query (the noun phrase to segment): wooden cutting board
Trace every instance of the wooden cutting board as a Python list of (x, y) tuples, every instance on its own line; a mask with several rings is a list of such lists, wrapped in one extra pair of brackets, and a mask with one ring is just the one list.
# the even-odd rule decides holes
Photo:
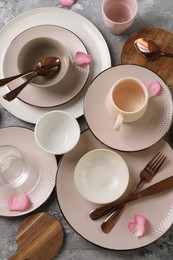
[(14, 255), (9, 258), (9, 260), (39, 260), (37, 259), (44, 260), (48, 260), (53, 258), (57, 254), (60, 249), (63, 242), (64, 234), (63, 229), (59, 221), (48, 213), (37, 213), (29, 216), (22, 221), (17, 232), (16, 239), (18, 246), (18, 251)]
[(157, 59), (153, 61), (147, 59), (141, 55), (137, 52), (134, 46), (134, 41), (139, 38), (147, 38), (155, 41), (163, 52), (168, 52), (173, 53), (173, 33), (167, 31), (161, 28), (146, 28), (132, 34), (126, 41), (122, 49), (120, 57), (120, 63), (123, 64), (131, 64), (140, 65), (152, 70), (154, 72), (160, 76), (165, 82), (169, 88), (173, 88), (173, 58), (167, 57), (160, 57)]

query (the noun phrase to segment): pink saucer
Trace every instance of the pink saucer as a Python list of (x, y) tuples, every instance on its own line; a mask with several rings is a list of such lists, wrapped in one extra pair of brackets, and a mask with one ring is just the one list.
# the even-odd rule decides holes
[[(40, 206), (47, 200), (51, 193), (55, 185), (55, 180), (57, 172), (57, 164), (55, 156), (48, 153), (42, 150), (37, 144), (35, 140), (33, 131), (25, 128), (19, 127), (9, 127), (0, 129), (0, 134), (1, 138), (0, 141), (0, 145), (4, 145), (8, 144), (13, 145), (17, 147), (24, 153), (30, 167), (29, 176), (23, 184), (16, 188), (11, 189), (0, 187), (0, 192), (1, 196), (0, 203), (0, 216), (17, 216), (26, 214), (33, 211)], [(8, 197), (17, 192), (19, 189), (29, 196), (31, 203), (31, 207), (23, 212), (15, 211), (10, 211), (8, 208)]]
[[(171, 93), (163, 80), (155, 73), (141, 66), (135, 65), (119, 65), (106, 70), (97, 76), (88, 89), (84, 101), (84, 114), (89, 127), (93, 133), (98, 139), (109, 147), (123, 151), (136, 151), (144, 149), (154, 144), (162, 138), (170, 128), (172, 121), (173, 110)], [(156, 97), (151, 98), (144, 116), (135, 122), (131, 123), (124, 123), (119, 131), (113, 130), (114, 121), (108, 112), (105, 105), (105, 99), (108, 92), (114, 83), (116, 81), (124, 77), (135, 77), (141, 81), (158, 80), (162, 86), (162, 93)]]
[[(64, 104), (74, 98), (83, 88), (88, 78), (89, 74), (89, 65), (82, 67), (73, 64), (72, 60), (78, 50), (87, 54), (87, 51), (82, 41), (73, 33), (65, 28), (54, 25), (40, 25), (28, 29), (21, 33), (12, 41), (7, 50), (4, 56), (3, 63), (3, 74), (4, 78), (21, 73), (18, 68), (17, 64), (18, 60), (18, 56), (21, 50), (25, 44), (34, 39), (41, 38), (45, 38), (57, 40), (65, 46), (70, 56), (71, 60), (71, 70), (63, 82), (57, 88), (54, 86), (47, 88), (33, 87), (32, 82), (25, 87), (19, 95), (18, 98), (24, 102), (31, 105), (38, 107), (52, 107)], [(20, 78), (8, 84), (9, 89), (13, 89), (23, 83), (27, 79), (23, 78)]]

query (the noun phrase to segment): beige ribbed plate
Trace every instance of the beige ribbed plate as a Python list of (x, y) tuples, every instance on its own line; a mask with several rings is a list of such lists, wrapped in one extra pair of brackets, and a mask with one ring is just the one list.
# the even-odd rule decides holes
[[(60, 109), (64, 111), (68, 112), (76, 118), (83, 115), (83, 98), (88, 87), (91, 82), (95, 76), (105, 69), (111, 66), (111, 60), (109, 50), (105, 40), (102, 35), (96, 27), (88, 20), (83, 16), (77, 13), (67, 9), (55, 7), (49, 7), (45, 6), (47, 7), (33, 9), (22, 14), (16, 17), (9, 22), (0, 32), (1, 47), (0, 50), (0, 61), (2, 65), (4, 55), (9, 45), (19, 34), (28, 29), (35, 26), (48, 24), (60, 26), (69, 30), (79, 37), (87, 48), (88, 52), (92, 55), (93, 61), (90, 65), (90, 70), (89, 77), (84, 87), (77, 96), (64, 104), (53, 108), (43, 108), (30, 105), (25, 103), (19, 99), (15, 99), (11, 102), (7, 102), (2, 96), (7, 92), (8, 87), (0, 88), (0, 102), (10, 113), (23, 120), (35, 124), (40, 117), (46, 112), (52, 110)], [(2, 67), (0, 73), (1, 78), (3, 78)]]
[(10, 195), (16, 191), (15, 189), (11, 191), (7, 189), (5, 191), (0, 188), (0, 216), (16, 216), (23, 215), (32, 211), (36, 209), (46, 201), (50, 195), (55, 185), (55, 180), (57, 172), (57, 164), (55, 156), (48, 153), (42, 150), (37, 144), (35, 140), (33, 131), (25, 128), (19, 127), (9, 127), (0, 129), (0, 145), (5, 145), (9, 144), (18, 147), (25, 155), (27, 159), (30, 166), (29, 176), (26, 182), (19, 187), (19, 189), (26, 193), (29, 196), (32, 203), (31, 207), (27, 210), (23, 212), (11, 211), (8, 210), (8, 205), (7, 200)]
[[(141, 66), (135, 65), (119, 65), (106, 70), (98, 75), (87, 90), (84, 101), (84, 114), (87, 122), (91, 130), (96, 137), (105, 144), (112, 148), (124, 151), (138, 151), (147, 148), (155, 143), (162, 138), (169, 129), (171, 125), (173, 111), (171, 94), (169, 89), (163, 80), (155, 73)], [(107, 94), (114, 82), (124, 77), (134, 77), (142, 81), (157, 80), (161, 83), (163, 89), (161, 94), (156, 97), (150, 98), (147, 110), (143, 117), (137, 121), (132, 123), (124, 123), (119, 131), (113, 130), (114, 121), (108, 112), (105, 106), (105, 98)]]
[[(9, 77), (21, 73), (19, 70), (17, 65), (18, 61), (18, 57), (21, 50), (29, 41), (40, 38), (45, 38), (56, 40), (63, 44), (66, 48), (69, 54), (71, 61), (71, 70), (70, 75), (67, 75), (65, 80), (61, 84), (61, 86), (55, 86), (47, 88), (42, 88), (32, 86), (32, 82), (25, 87), (19, 95), (18, 98), (30, 105), (41, 107), (51, 107), (61, 105), (69, 101), (77, 95), (81, 91), (85, 84), (89, 75), (89, 65), (83, 67), (77, 66), (73, 64), (72, 60), (78, 50), (87, 54), (87, 51), (84, 45), (80, 39), (75, 34), (68, 30), (64, 28), (58, 26), (52, 25), (40, 25), (28, 29), (21, 33), (12, 41), (7, 50), (4, 56), (3, 63), (3, 71), (4, 77)], [(8, 84), (8, 86), (11, 90), (15, 88), (26, 81), (26, 78), (20, 78)], [(29, 52), (28, 54), (28, 60), (29, 58)]]
[[(82, 134), (78, 145), (70, 152), (64, 155), (60, 163), (56, 183), (56, 187), (57, 195), (60, 207), (68, 223), (83, 237), (89, 241), (99, 246), (116, 250), (126, 250), (138, 248), (150, 244), (162, 236), (171, 226), (173, 222), (173, 190), (154, 196), (135, 201), (129, 204), (116, 225), (110, 233), (106, 234), (102, 232), (100, 226), (104, 219), (92, 221), (89, 216), (89, 212), (93, 209), (98, 206), (86, 200), (78, 193), (74, 183), (74, 169), (79, 159), (86, 153), (91, 150), (99, 148), (108, 148), (95, 138), (90, 131), (87, 131)], [(130, 180), (128, 192), (139, 180), (139, 173), (150, 159), (159, 151), (167, 156), (166, 160), (159, 172), (150, 183), (147, 184), (143, 187), (147, 187), (163, 179), (172, 175), (173, 163), (173, 152), (170, 146), (162, 139), (160, 142), (145, 150), (138, 152), (133, 152), (129, 153), (123, 152), (118, 152), (126, 162), (129, 168), (130, 174)], [(143, 214), (148, 220), (148, 226), (145, 235), (138, 239), (128, 231), (127, 224), (131, 220), (134, 213)]]

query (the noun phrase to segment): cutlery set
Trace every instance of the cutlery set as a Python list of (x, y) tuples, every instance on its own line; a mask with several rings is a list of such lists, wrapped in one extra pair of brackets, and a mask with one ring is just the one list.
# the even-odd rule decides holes
[(3, 98), (7, 100), (7, 101), (11, 101), (18, 96), (18, 94), (22, 91), (24, 87), (28, 85), (35, 77), (40, 76), (49, 76), (53, 74), (54, 73), (59, 71), (61, 67), (61, 62), (59, 58), (55, 57), (46, 57), (39, 61), (36, 67), (36, 69), (34, 69), (31, 71), (17, 75), (3, 79), (0, 80), (0, 87), (18, 78), (18, 77), (25, 76), (31, 73), (36, 72), (36, 74), (35, 74), (18, 87), (4, 95)]
[(173, 179), (172, 175), (170, 178), (169, 178), (151, 186), (143, 191), (137, 192), (144, 183), (150, 182), (157, 173), (164, 162), (166, 158), (166, 156), (165, 156), (160, 153), (158, 153), (151, 159), (141, 172), (140, 175), (140, 180), (128, 197), (117, 203), (116, 201), (105, 205), (96, 209), (91, 211), (90, 214), (90, 218), (93, 220), (97, 220), (97, 219), (102, 217), (107, 214), (110, 213), (110, 214), (102, 224), (101, 228), (105, 234), (106, 233), (110, 232), (118, 220), (121, 214), (125, 208), (126, 204), (134, 200), (159, 193), (168, 189), (171, 188), (171, 184), (170, 184)]

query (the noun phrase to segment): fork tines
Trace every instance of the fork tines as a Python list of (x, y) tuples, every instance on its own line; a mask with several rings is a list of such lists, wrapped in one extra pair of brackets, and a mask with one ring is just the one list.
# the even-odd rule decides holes
[(166, 158), (166, 156), (159, 152), (153, 157), (153, 158), (146, 166), (147, 170), (153, 173), (154, 174), (159, 170)]

